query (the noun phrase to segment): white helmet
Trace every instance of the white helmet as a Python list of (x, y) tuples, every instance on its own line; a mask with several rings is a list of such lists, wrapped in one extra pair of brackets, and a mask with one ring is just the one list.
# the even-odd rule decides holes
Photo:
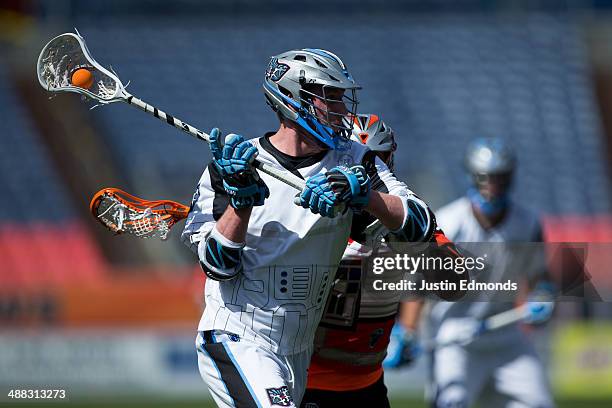
[[(348, 112), (347, 116), (351, 117), (355, 115), (357, 103), (356, 92), (360, 88), (355, 82), (340, 58), (328, 51), (320, 49), (308, 49), (292, 50), (272, 57), (266, 71), (263, 86), (268, 104), (283, 118), (293, 121), (318, 140), (331, 149), (345, 148), (350, 137), (351, 127), (346, 125), (345, 121), (332, 120), (332, 116), (341, 114), (325, 111), (326, 119), (320, 120), (311, 99), (315, 97), (322, 99), (327, 103), (341, 102), (346, 105)], [(326, 97), (326, 91), (329, 87), (349, 91), (349, 95), (344, 95), (341, 101), (333, 100)], [(314, 94), (309, 88), (317, 85), (322, 87), (323, 96)]]
[(500, 174), (506, 174), (510, 175), (514, 172), (516, 165), (516, 155), (513, 149), (504, 140), (497, 138), (480, 138), (475, 140), (469, 145), (465, 155), (465, 165), (468, 172), (474, 176), (481, 174), (485, 175)]
[(393, 130), (380, 119), (378, 115), (372, 114), (358, 114), (353, 121), (351, 139), (367, 146), (373, 151), (379, 153), (390, 153), (387, 155), (379, 155), (386, 163), (389, 168), (393, 170), (393, 154), (397, 148)]
[[(517, 161), (515, 153), (511, 147), (503, 139), (491, 138), (479, 138), (472, 142), (468, 147), (465, 157), (465, 166), (471, 177), (473, 185), (468, 191), (468, 195), (473, 205), (486, 215), (498, 214), (507, 208), (509, 204), (509, 189), (516, 166)], [(486, 187), (488, 193), (484, 196), (481, 189)], [(491, 192), (491, 183), (496, 186), (494, 192)]]

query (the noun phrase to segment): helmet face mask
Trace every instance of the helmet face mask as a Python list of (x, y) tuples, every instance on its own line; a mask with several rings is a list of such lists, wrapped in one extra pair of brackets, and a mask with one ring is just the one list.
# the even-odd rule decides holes
[(484, 198), (488, 201), (493, 201), (498, 198), (506, 196), (510, 188), (512, 180), (512, 173), (500, 173), (494, 174), (481, 173), (473, 175), (473, 179), (474, 185), (480, 194)]
[(263, 86), (268, 104), (276, 111), (281, 119), (286, 119), (295, 123), (329, 149), (342, 149), (348, 146), (351, 127), (346, 125), (342, 119), (355, 115), (357, 104), (356, 91), (360, 88), (351, 77), (342, 61), (335, 55), (327, 51), (318, 49), (291, 50), (272, 58), (267, 68)]
[(307, 85), (302, 88), (300, 100), (303, 108), (322, 125), (328, 127), (338, 137), (347, 141), (349, 140), (352, 129), (352, 127), (348, 125), (356, 115), (357, 104), (356, 93), (355, 89), (350, 90), (351, 96), (347, 95), (343, 89), (336, 88), (325, 85), (323, 86), (309, 86)]

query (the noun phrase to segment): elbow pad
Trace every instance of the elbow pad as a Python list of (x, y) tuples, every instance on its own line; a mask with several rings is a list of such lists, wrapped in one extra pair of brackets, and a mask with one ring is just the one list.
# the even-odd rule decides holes
[(245, 243), (236, 243), (229, 240), (222, 235), (215, 227), (211, 231), (207, 238), (198, 245), (198, 253), (200, 265), (208, 278), (219, 281), (231, 280), (237, 276), (242, 270), (241, 256)]
[(403, 224), (400, 228), (390, 233), (397, 242), (427, 242), (431, 241), (437, 226), (434, 214), (425, 203), (416, 196), (407, 197), (403, 196), (402, 200), (405, 215)]

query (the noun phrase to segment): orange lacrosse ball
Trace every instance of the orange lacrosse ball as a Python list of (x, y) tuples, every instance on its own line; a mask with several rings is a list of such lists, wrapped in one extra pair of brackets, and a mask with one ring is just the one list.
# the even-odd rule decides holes
[(84, 68), (80, 68), (75, 71), (72, 75), (71, 79), (72, 85), (82, 88), (87, 89), (91, 88), (94, 82), (93, 75), (89, 70)]

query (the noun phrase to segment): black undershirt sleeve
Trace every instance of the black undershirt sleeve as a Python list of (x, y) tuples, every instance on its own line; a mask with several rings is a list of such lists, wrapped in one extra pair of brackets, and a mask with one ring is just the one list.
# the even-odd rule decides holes
[[(358, 214), (354, 214), (352, 220), (350, 238), (362, 244), (366, 244), (366, 237), (364, 232), (367, 226), (376, 221), (376, 217), (364, 211)], [(361, 162), (370, 178), (371, 186), (372, 190), (374, 190), (385, 193), (389, 193), (386, 186), (379, 177), (375, 165), (376, 154), (372, 151), (367, 151), (364, 155)]]
[(210, 162), (208, 166), (209, 173), (210, 175), (211, 185), (215, 193), (213, 201), (213, 217), (217, 222), (225, 211), (230, 202), (230, 199), (225, 190), (223, 186), (223, 181), (218, 171), (213, 162)]

